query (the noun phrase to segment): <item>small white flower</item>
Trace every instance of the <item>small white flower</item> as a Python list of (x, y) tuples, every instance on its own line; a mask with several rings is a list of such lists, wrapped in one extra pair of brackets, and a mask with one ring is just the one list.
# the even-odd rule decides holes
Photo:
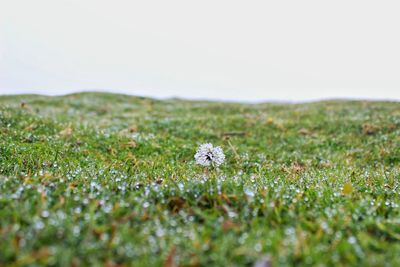
[(219, 166), (224, 162), (225, 158), (225, 156), (221, 147), (214, 147), (212, 144), (209, 143), (200, 145), (194, 157), (196, 161), (197, 164), (204, 166)]

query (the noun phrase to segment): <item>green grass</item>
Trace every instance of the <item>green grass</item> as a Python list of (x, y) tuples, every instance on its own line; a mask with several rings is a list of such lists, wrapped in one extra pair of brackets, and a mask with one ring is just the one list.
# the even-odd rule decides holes
[[(400, 104), (395, 102), (329, 101), (301, 104), (243, 104), (174, 100), (163, 101), (113, 94), (85, 93), (59, 97), (31, 96), (0, 96), (0, 266), (35, 266), (42, 265), (61, 266), (96, 265), (117, 266), (250, 266), (267, 254), (273, 266), (400, 266)], [(222, 146), (226, 155), (226, 162), (218, 169), (210, 170), (207, 178), (203, 168), (195, 165), (193, 157), (199, 144), (207, 142)]]

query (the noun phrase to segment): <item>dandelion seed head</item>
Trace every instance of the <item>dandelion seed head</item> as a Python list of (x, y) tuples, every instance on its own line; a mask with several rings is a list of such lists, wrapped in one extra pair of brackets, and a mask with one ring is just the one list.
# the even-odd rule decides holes
[(216, 147), (209, 143), (204, 144), (200, 145), (194, 157), (197, 164), (198, 164), (202, 166), (220, 166), (225, 160), (225, 156), (221, 147), (218, 146)]

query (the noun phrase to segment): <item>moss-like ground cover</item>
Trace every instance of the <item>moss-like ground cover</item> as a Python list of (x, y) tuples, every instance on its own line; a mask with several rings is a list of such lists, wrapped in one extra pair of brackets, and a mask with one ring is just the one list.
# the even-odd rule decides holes
[[(174, 100), (163, 101), (113, 94), (86, 93), (59, 97), (25, 96), (0, 96), (0, 266), (89, 266), (250, 266), (267, 255), (272, 266), (351, 266), (400, 266), (400, 104), (393, 102), (329, 101), (301, 104), (243, 104)], [(195, 164), (193, 157), (199, 144), (208, 142), (223, 147), (227, 161), (218, 169), (210, 169), (207, 175), (204, 168)]]

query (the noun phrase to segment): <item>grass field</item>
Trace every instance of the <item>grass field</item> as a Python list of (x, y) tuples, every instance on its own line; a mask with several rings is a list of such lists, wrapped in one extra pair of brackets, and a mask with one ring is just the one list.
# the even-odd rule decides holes
[[(330, 101), (301, 104), (243, 104), (174, 100), (163, 101), (114, 94), (84, 93), (58, 97), (32, 96), (0, 96), (0, 266), (98, 266), (252, 266), (257, 261), (266, 257), (272, 266), (400, 266), (400, 102)], [(199, 144), (210, 142), (223, 148), (227, 160), (217, 169), (210, 168), (207, 173), (203, 167), (196, 165), (193, 157)]]

